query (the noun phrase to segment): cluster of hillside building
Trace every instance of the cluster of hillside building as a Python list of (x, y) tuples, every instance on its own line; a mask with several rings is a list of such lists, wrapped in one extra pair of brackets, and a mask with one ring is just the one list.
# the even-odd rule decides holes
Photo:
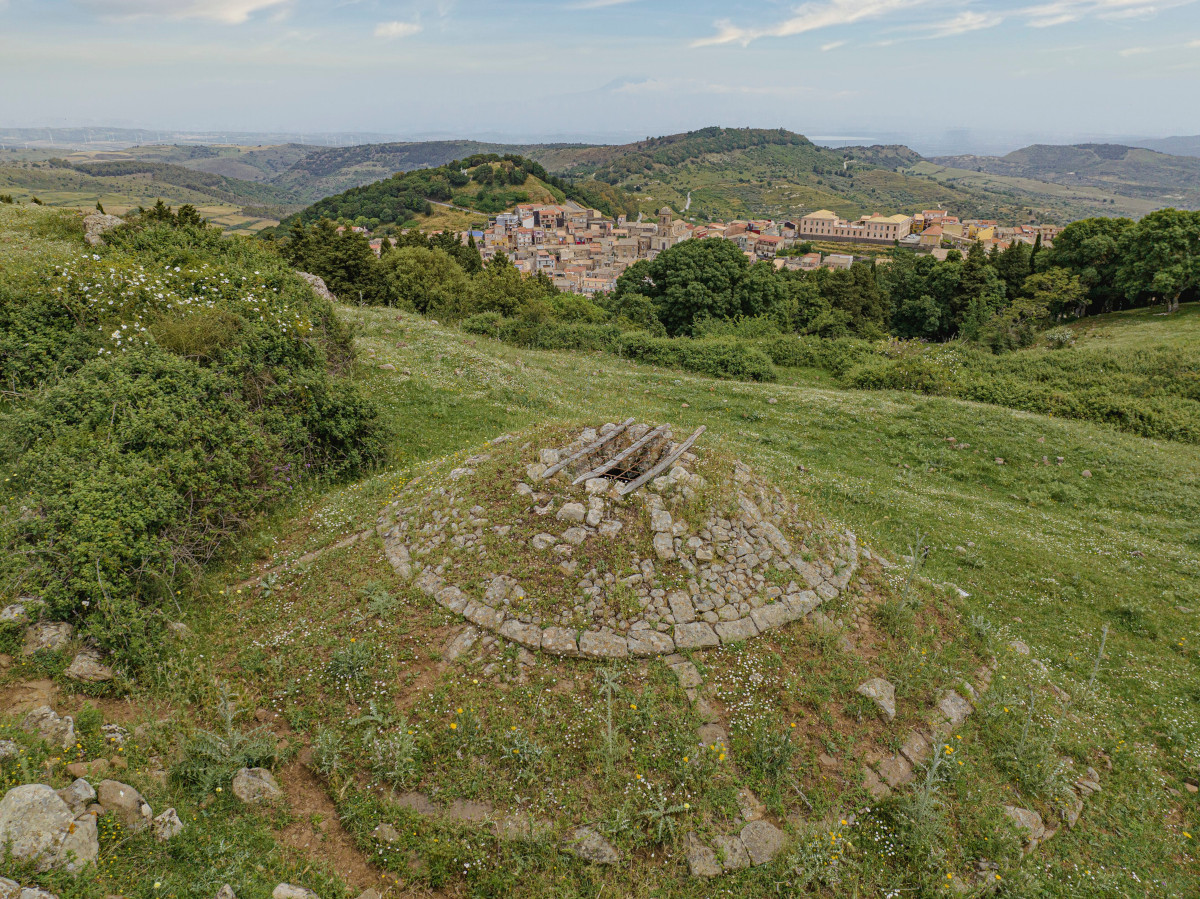
[(977, 241), (989, 250), (1016, 242), (1051, 244), (1061, 228), (1051, 225), (1000, 226), (996, 221), (957, 218), (945, 210), (925, 210), (912, 215), (867, 215), (851, 222), (826, 209), (787, 221), (755, 220), (695, 224), (676, 219), (670, 207), (662, 207), (654, 221), (632, 221), (623, 216), (612, 219), (595, 210), (573, 206), (525, 204), (490, 218), (486, 224), (461, 234), (462, 241), (474, 240), (485, 261), (502, 252), (525, 274), (544, 273), (561, 290), (588, 295), (612, 290), (618, 276), (637, 260), (654, 258), (658, 253), (685, 240), (711, 238), (732, 240), (751, 261), (769, 260), (778, 268), (810, 270), (822, 267), (848, 269), (855, 259), (851, 253), (787, 253), (799, 244), (834, 242), (867, 245), (908, 247), (943, 258), (952, 249), (966, 250)]

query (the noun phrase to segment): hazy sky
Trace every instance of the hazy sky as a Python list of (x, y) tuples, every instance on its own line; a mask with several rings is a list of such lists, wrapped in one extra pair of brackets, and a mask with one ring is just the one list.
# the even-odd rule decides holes
[(1037, 3), (954, 0), (814, 0), (807, 2), (684, 0), (468, 0), (0, 0), (0, 124), (9, 126), (88, 125), (243, 131), (368, 131), (401, 134), (646, 136), (714, 124), (785, 127), (812, 135), (933, 134), (959, 130), (1033, 136), (1200, 134), (1200, 0), (1053, 0)]

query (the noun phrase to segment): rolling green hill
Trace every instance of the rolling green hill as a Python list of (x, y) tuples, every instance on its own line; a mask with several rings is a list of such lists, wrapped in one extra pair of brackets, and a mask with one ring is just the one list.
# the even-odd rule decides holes
[(89, 208), (99, 202), (110, 212), (119, 213), (138, 206), (151, 206), (160, 198), (170, 205), (193, 204), (206, 217), (227, 228), (254, 230), (275, 224), (278, 219), (300, 208), (297, 197), (287, 189), (270, 184), (233, 178), (166, 163), (134, 159), (73, 161), (57, 158), (49, 161), (0, 164), (0, 193), (10, 194), (19, 201), (38, 199), (47, 205)]
[(1186, 156), (1174, 156), (1148, 149), (1109, 144), (1082, 144), (1065, 146), (1033, 145), (1000, 157), (974, 156), (937, 157), (929, 161), (952, 168), (1036, 180), (1076, 188), (1083, 187), (1098, 188), (1109, 194), (1147, 200), (1157, 205), (1191, 209), (1200, 208), (1200, 159)]

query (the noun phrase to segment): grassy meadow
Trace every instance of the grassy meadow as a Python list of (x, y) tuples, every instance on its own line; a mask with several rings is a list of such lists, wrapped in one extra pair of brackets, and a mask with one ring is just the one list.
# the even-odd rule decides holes
[[(263, 898), (283, 879), (338, 898), (372, 887), (389, 896), (524, 896), (589, 897), (827, 896), (1184, 897), (1198, 892), (1200, 804), (1189, 787), (1200, 773), (1200, 446), (1123, 432), (1112, 426), (941, 396), (837, 387), (825, 371), (782, 368), (777, 383), (723, 381), (629, 362), (608, 354), (533, 351), (466, 334), (393, 309), (341, 307), (360, 353), (352, 377), (370, 393), (388, 437), (387, 461), (356, 482), (303, 482), (286, 501), (267, 510), (177, 603), (192, 635), (166, 648), (155, 672), (108, 690), (83, 690), (62, 677), (64, 658), (19, 655), (19, 632), (6, 630), (0, 737), (19, 740), (24, 751), (1, 768), (8, 786), (40, 776), (65, 785), (64, 756), (23, 733), (12, 704), (33, 681), (51, 681), (79, 723), (81, 757), (105, 754), (99, 722), (119, 722), (132, 732), (122, 777), (142, 790), (156, 811), (173, 804), (188, 828), (167, 845), (101, 820), (101, 865), (79, 878), (0, 868), (64, 898), (207, 899), (225, 882), (243, 899)], [(699, 715), (662, 661), (600, 663), (523, 654), (503, 643), (484, 660), (445, 655), (463, 622), (396, 577), (373, 529), (388, 502), (446, 484), (447, 472), (500, 435), (595, 426), (627, 418), (707, 431), (700, 445), (744, 461), (813, 511), (849, 529), (897, 569), (871, 564), (826, 611), (856, 647), (847, 653), (838, 637), (798, 623), (746, 644), (692, 654), (729, 743), (697, 746)], [(898, 796), (876, 802), (860, 786), (862, 761), (894, 750), (940, 693), (990, 663), (996, 672), (974, 715), (947, 735), (950, 761)], [(738, 827), (742, 790), (751, 789), (792, 842), (772, 864), (705, 881), (689, 877), (682, 847), (687, 831), (709, 837)], [(1166, 320), (1144, 311), (1083, 321), (1075, 352), (1124, 354), (1194, 348), (1197, 308)], [(1057, 822), (1062, 757), (1102, 778), (1078, 823), (1022, 857), (1019, 836), (1000, 809), (1016, 803)], [(259, 811), (239, 804), (222, 785), (245, 758), (271, 758), (285, 797)], [(595, 825), (623, 854), (618, 866), (589, 865), (562, 851), (560, 837), (579, 824)], [(64, 238), (4, 232), (0, 265), (34, 265), (39, 253), (79, 251)], [(887, 726), (854, 691), (869, 676), (896, 683), (898, 720)], [(178, 776), (214, 734), (224, 750), (199, 779)], [(918, 542), (929, 550), (911, 595), (905, 557)], [(969, 876), (980, 858), (996, 864), (979, 883)], [(507, 823), (500, 835), (481, 816), (487, 810)]]

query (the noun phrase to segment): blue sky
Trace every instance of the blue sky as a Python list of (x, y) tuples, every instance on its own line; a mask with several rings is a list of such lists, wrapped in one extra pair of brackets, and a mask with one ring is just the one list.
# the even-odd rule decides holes
[(1200, 0), (1051, 0), (1042, 3), (929, 0), (838, 0), (731, 2), (707, 0), (436, 0), (432, 2), (357, 0), (0, 0), (0, 125), (93, 125), (244, 131), (368, 131), (402, 135), (643, 137), (713, 124), (785, 127), (811, 135), (924, 135), (930, 143), (948, 134), (1001, 135), (1015, 146), (1032, 139), (1200, 133)]

